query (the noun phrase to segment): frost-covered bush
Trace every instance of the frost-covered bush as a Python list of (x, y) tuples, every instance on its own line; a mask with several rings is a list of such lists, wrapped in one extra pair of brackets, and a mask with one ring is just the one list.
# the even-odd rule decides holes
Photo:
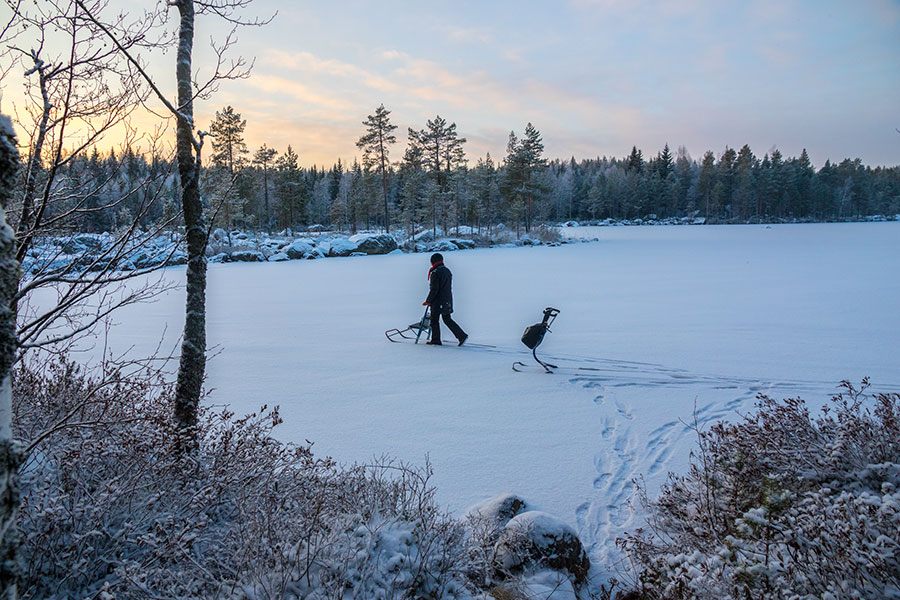
[(645, 598), (900, 598), (900, 394), (866, 395), (867, 380), (858, 391), (847, 381), (820, 417), (812, 418), (802, 399), (775, 400), (760, 395), (757, 411), (738, 424), (721, 424), (699, 434), (699, 447), (686, 476), (671, 475), (656, 500), (642, 499), (650, 515), (649, 527), (619, 541), (638, 570), (637, 588)]
[(462, 526), (436, 508), (429, 483), (430, 471), (382, 461), (375, 465), (340, 468), (330, 461), (314, 459), (310, 447), (280, 443), (270, 435), (280, 420), (277, 409), (238, 418), (226, 411), (204, 410), (198, 427), (199, 447), (195, 453), (178, 452), (178, 432), (171, 416), (172, 389), (151, 377), (126, 376), (114, 369), (90, 375), (69, 362), (52, 362), (45, 365), (20, 365), (15, 375), (16, 433), (29, 450), (22, 478), (22, 506), (19, 516), (23, 545), (24, 577), (20, 587), (22, 598), (354, 598), (468, 598)]

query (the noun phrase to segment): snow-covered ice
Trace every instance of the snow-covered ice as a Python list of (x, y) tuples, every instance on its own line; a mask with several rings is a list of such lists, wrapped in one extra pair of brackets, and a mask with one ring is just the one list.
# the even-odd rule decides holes
[[(383, 453), (420, 464), (430, 456), (439, 501), (461, 516), (469, 506), (509, 491), (574, 527), (596, 562), (604, 563), (615, 556), (614, 536), (641, 523), (627, 503), (633, 491), (632, 477), (644, 476), (652, 492), (670, 470), (683, 470), (696, 439), (691, 427), (751, 410), (758, 392), (780, 397), (799, 395), (818, 406), (833, 393), (839, 380), (870, 376), (876, 388), (899, 391), (900, 289), (900, 223), (752, 226), (566, 228), (566, 233), (599, 238), (599, 242), (548, 247), (480, 249), (444, 255), (454, 275), (455, 318), (470, 335), (471, 347), (390, 344), (382, 332), (418, 320), (427, 290), (428, 255), (409, 254), (256, 264), (210, 264), (208, 292), (208, 344), (219, 349), (208, 370), (211, 403), (228, 404), (240, 415), (264, 404), (280, 405), (285, 422), (277, 431), (284, 440), (315, 442), (315, 451), (343, 462), (365, 462)], [(135, 355), (155, 349), (166, 327), (167, 344), (174, 345), (183, 323), (184, 291), (170, 293), (157, 302), (119, 311), (108, 342), (114, 351), (134, 346)], [(547, 305), (562, 311), (538, 352), (564, 368), (552, 375), (512, 372), (512, 361), (533, 362), (519, 339), (525, 327), (538, 321)], [(163, 276), (181, 281), (185, 268), (172, 267)]]

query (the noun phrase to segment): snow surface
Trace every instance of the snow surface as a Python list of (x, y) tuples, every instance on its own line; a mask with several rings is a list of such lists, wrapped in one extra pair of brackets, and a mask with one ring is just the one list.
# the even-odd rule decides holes
[[(281, 263), (209, 265), (208, 342), (220, 350), (208, 367), (211, 401), (245, 414), (263, 404), (280, 405), (285, 422), (277, 431), (284, 440), (315, 442), (315, 451), (343, 462), (365, 462), (384, 453), (420, 464), (429, 456), (434, 468), (438, 500), (456, 513), (503, 492), (512, 492), (575, 528), (596, 564), (607, 565), (616, 557), (615, 536), (642, 524), (627, 503), (633, 492), (632, 478), (643, 476), (653, 492), (669, 470), (683, 471), (696, 438), (691, 428), (750, 410), (758, 392), (780, 397), (800, 395), (818, 407), (835, 391), (838, 380), (870, 376), (876, 389), (899, 391), (898, 346), (900, 331), (900, 227), (898, 223), (817, 224), (813, 225), (567, 228), (566, 232), (600, 242), (547, 247), (478, 249), (444, 256), (454, 275), (454, 317), (470, 335), (471, 347), (390, 344), (382, 332), (418, 320), (427, 290), (428, 255), (406, 254)], [(112, 350), (151, 353), (164, 334), (167, 345), (174, 348), (183, 323), (183, 289), (152, 303), (120, 310), (108, 339)], [(519, 339), (525, 327), (538, 321), (547, 305), (562, 310), (538, 353), (565, 368), (552, 375), (511, 371), (512, 361), (533, 362)], [(163, 276), (182, 281), (185, 267), (172, 267)]]

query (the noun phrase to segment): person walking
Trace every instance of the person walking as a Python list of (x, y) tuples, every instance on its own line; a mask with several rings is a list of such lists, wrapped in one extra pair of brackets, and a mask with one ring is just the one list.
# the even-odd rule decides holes
[(450, 316), (453, 311), (452, 294), (452, 272), (443, 264), (443, 258), (440, 253), (436, 253), (431, 256), (431, 267), (428, 272), (429, 286), (429, 293), (422, 305), (431, 307), (431, 340), (426, 343), (430, 345), (442, 345), (440, 329), (440, 317), (457, 339), (459, 347), (464, 344), (469, 336), (462, 329)]

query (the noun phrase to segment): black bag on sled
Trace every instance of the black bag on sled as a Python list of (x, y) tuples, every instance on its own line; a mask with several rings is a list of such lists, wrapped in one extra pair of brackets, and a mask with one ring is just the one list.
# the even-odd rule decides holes
[(532, 325), (526, 328), (521, 339), (522, 343), (532, 350), (536, 348), (541, 343), (548, 328), (547, 322), (543, 322)]

